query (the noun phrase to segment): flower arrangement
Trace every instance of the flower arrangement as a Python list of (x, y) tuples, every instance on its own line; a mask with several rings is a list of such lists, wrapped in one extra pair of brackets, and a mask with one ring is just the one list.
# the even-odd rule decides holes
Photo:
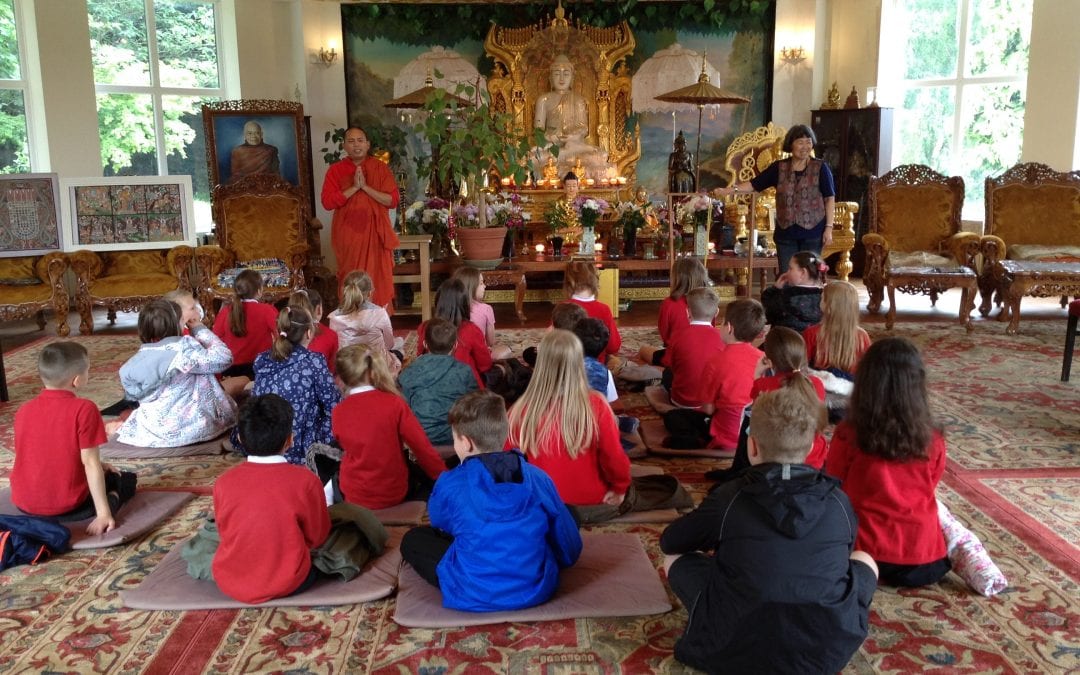
[[(695, 227), (709, 227), (714, 218), (719, 216), (719, 211), (723, 203), (712, 199), (707, 193), (701, 192), (676, 206), (677, 220), (685, 233), (691, 233)], [(716, 217), (713, 211), (717, 211)]]
[(524, 229), (528, 219), (525, 209), (530, 199), (515, 192), (505, 196), (495, 197), (491, 207), (493, 214), (492, 219), (496, 226), (502, 226), (518, 230)]
[(446, 232), (449, 222), (450, 211), (448, 201), (438, 197), (433, 197), (426, 200), (419, 200), (413, 203), (406, 209), (405, 216), (406, 223), (410, 232), (425, 233), (435, 235), (439, 235)]
[(616, 214), (620, 225), (624, 231), (630, 230), (637, 231), (646, 225), (647, 221), (647, 215), (653, 207), (651, 203), (640, 204), (624, 201), (617, 204), (614, 208)]
[(545, 212), (544, 217), (546, 223), (554, 234), (565, 234), (579, 226), (580, 222), (578, 213), (569, 203), (561, 199), (555, 201), (550, 204)]
[(609, 202), (601, 198), (595, 197), (578, 196), (573, 202), (572, 206), (579, 218), (583, 228), (594, 228), (602, 213), (610, 208)]

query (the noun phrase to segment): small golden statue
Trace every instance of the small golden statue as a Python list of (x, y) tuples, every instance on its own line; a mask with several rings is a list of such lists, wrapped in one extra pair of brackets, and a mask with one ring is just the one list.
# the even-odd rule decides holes
[(557, 163), (553, 156), (549, 156), (548, 160), (544, 165), (542, 170), (544, 182), (552, 186), (559, 181), (559, 177)]
[(854, 85), (845, 102), (844, 109), (860, 109), (860, 97)]
[(826, 102), (822, 104), (821, 109), (840, 109), (840, 94), (837, 83), (835, 80), (827, 94), (827, 98)]

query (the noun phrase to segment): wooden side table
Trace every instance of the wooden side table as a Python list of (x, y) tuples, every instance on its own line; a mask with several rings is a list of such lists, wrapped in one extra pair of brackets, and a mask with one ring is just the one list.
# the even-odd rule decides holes
[(426, 234), (422, 235), (399, 235), (400, 243), (399, 250), (417, 250), (419, 265), (419, 274), (393, 274), (393, 283), (419, 283), (421, 288), (421, 312), (422, 322), (430, 319), (432, 315), (430, 246), (432, 235)]
[(1040, 297), (1075, 296), (1080, 294), (1080, 263), (1070, 262), (1051, 262), (1004, 260), (997, 263), (993, 272), (1004, 301), (1003, 309), (998, 317), (999, 321), (1010, 320), (1005, 332), (1011, 335), (1017, 333), (1020, 319), (1020, 301), (1026, 295)]
[(497, 286), (514, 286), (514, 300), (516, 314), (521, 322), (525, 322), (526, 318), (523, 308), (525, 293), (527, 289), (525, 272), (518, 268), (513, 267), (505, 269), (483, 270), (482, 274), (485, 285), (490, 287)]
[(959, 314), (960, 322), (968, 332), (973, 330), (970, 314), (973, 310), (978, 278), (974, 271), (966, 267), (947, 268), (933, 267), (919, 267), (897, 267), (889, 269), (886, 283), (890, 306), (886, 319), (886, 329), (893, 329), (896, 313), (895, 290), (899, 289), (903, 292), (935, 296), (951, 288), (961, 288), (962, 293)]

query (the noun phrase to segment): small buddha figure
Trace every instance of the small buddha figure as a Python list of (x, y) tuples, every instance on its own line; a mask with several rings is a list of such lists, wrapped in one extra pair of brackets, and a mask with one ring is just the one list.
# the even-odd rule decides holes
[(674, 151), (669, 155), (668, 174), (668, 188), (670, 193), (691, 193), (696, 192), (696, 182), (694, 172), (694, 155), (687, 150), (685, 138), (681, 130), (674, 141)]
[(588, 110), (586, 100), (571, 90), (575, 66), (565, 54), (559, 54), (551, 63), (550, 74), (552, 90), (538, 97), (535, 108), (534, 123), (537, 128), (543, 129), (547, 140), (559, 147), (559, 167), (570, 167), (575, 160), (581, 161), (586, 169), (599, 170), (606, 166), (606, 153), (586, 141), (589, 130)]

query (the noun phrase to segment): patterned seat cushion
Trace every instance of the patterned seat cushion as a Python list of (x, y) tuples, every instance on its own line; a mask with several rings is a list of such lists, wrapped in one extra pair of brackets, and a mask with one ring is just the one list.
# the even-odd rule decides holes
[(161, 295), (177, 288), (178, 282), (174, 276), (163, 273), (144, 273), (140, 274), (126, 274), (102, 277), (89, 284), (90, 295), (101, 298), (111, 298), (139, 296)]
[(3, 297), (3, 305), (11, 305), (41, 302), (48, 302), (52, 296), (52, 288), (48, 284), (40, 283), (35, 285), (18, 285), (14, 286), (6, 285), (0, 285), (0, 293)]
[(1058, 262), (1080, 262), (1080, 246), (1056, 245), (1052, 246), (1036, 245), (1020, 245), (1007, 246), (1007, 257), (1012, 260)]
[(952, 268), (957, 268), (961, 267), (952, 258), (924, 251), (918, 251), (909, 253), (890, 251), (888, 258), (888, 265), (890, 269), (904, 267)]

